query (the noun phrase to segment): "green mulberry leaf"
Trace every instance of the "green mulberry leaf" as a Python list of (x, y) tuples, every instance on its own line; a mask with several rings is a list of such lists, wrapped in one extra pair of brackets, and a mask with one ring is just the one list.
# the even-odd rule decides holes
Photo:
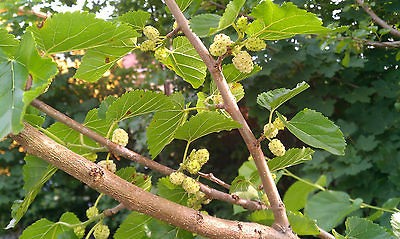
[(218, 28), (219, 22), (221, 18), (221, 16), (214, 14), (200, 14), (195, 16), (190, 19), (190, 26), (192, 30), (197, 36), (201, 37), (205, 37), (209, 36), (210, 28)]
[(33, 27), (28, 28), (34, 35), (35, 39), (38, 44), (39, 48), (48, 54), (51, 54), (83, 49), (87, 50), (87, 54), (83, 57), (81, 65), (74, 77), (93, 82), (97, 80), (117, 61), (130, 51), (135, 48), (136, 38), (139, 35), (133, 28), (126, 24), (118, 24), (95, 18), (94, 14), (75, 12), (68, 12), (54, 15), (47, 19), (41, 28)]
[[(47, 57), (42, 58), (38, 53), (32, 36), (30, 32), (25, 33), (18, 47), (17, 42), (12, 36), (1, 31), (0, 50), (0, 103), (4, 106), (0, 108), (0, 139), (10, 133), (18, 133), (23, 127), (22, 121), (27, 107), (31, 102), (34, 99), (45, 91), (51, 82), (52, 78), (57, 72), (56, 65)], [(27, 79), (31, 79), (32, 83), (29, 90), (25, 90)]]
[(264, 92), (258, 95), (256, 103), (272, 112), (276, 110), (276, 109), (287, 101), (294, 97), (298, 94), (310, 87), (309, 86), (306, 82), (302, 82), (296, 85), (296, 87), (292, 89), (281, 88), (272, 90), (267, 92)]
[(338, 127), (331, 121), (320, 113), (306, 108), (298, 113), (289, 121), (286, 121), (278, 112), (278, 116), (288, 130), (293, 134), (299, 139), (305, 143), (309, 145), (314, 147), (323, 149), (333, 154), (338, 155), (344, 155), (346, 143), (343, 137), (343, 134)]
[(363, 239), (395, 239), (395, 237), (388, 233), (384, 228), (377, 224), (376, 224), (369, 220), (364, 218), (353, 217), (349, 217), (346, 221), (345, 223), (346, 227), (346, 238)]
[(297, 212), (287, 211), (289, 223), (290, 223), (292, 229), (296, 234), (301, 235), (317, 235), (320, 233), (319, 229), (314, 220), (304, 215), (300, 212)]
[(63, 224), (64, 223), (73, 224), (81, 223), (74, 213), (66, 212), (61, 216), (60, 221), (61, 223), (55, 223), (44, 218), (37, 221), (25, 229), (21, 235), (20, 239), (30, 239), (34, 238), (47, 239), (56, 239), (64, 235), (68, 235), (68, 238), (73, 239), (78, 239), (73, 231), (73, 229)]
[(147, 225), (150, 221), (154, 220), (149, 216), (136, 212), (132, 212), (126, 217), (117, 230), (114, 236), (114, 239), (144, 239), (148, 238), (147, 235)]
[(279, 156), (269, 160), (268, 165), (271, 171), (276, 171), (289, 167), (308, 161), (312, 159), (312, 156), (314, 152), (312, 149), (303, 147), (304, 148), (292, 148), (287, 151), (283, 156)]
[(304, 214), (315, 220), (318, 225), (325, 230), (329, 231), (341, 223), (345, 217), (354, 211), (359, 209), (362, 202), (362, 199), (357, 199), (352, 202), (350, 201), (350, 197), (347, 193), (338, 191), (330, 191), (326, 190), (328, 191), (323, 191), (316, 194), (309, 199), (305, 205)]
[(31, 155), (26, 155), (24, 159), (26, 163), (23, 167), (23, 172), (24, 186), (23, 186), (25, 193), (23, 201), (17, 201), (13, 204), (12, 211), (12, 219), (8, 225), (6, 229), (12, 228), (16, 225), (25, 214), (29, 207), (36, 197), (45, 183), (52, 177), (57, 170), (58, 169), (39, 158), (35, 156)]
[(204, 82), (207, 68), (195, 49), (186, 37), (181, 36), (174, 38), (173, 43), (173, 49), (169, 55), (166, 59), (161, 62), (167, 66), (167, 67), (183, 78), (183, 80), (191, 84), (195, 88), (199, 88)]
[(223, 30), (233, 24), (237, 17), (242, 7), (246, 1), (244, 0), (231, 0), (226, 7), (225, 11), (221, 18), (220, 17), (219, 23), (217, 28), (211, 28), (209, 34), (210, 35), (211, 35)]
[(218, 132), (222, 130), (230, 130), (241, 127), (241, 125), (235, 121), (222, 115), (217, 112), (202, 112), (192, 117), (186, 122), (176, 131), (175, 138), (185, 140), (189, 142), (193, 142), (195, 140), (211, 133)]
[(150, 18), (151, 14), (142, 10), (137, 10), (139, 11), (130, 11), (122, 15), (117, 19), (120, 21), (129, 24), (133, 29), (137, 31), (141, 31), (144, 27), (146, 24), (146, 23)]
[(247, 34), (253, 37), (258, 37), (265, 40), (278, 40), (292, 37), (298, 34), (325, 34), (333, 31), (322, 26), (322, 21), (314, 14), (298, 8), (297, 6), (290, 2), (283, 3), (282, 6), (275, 4), (270, 0), (265, 0), (253, 9), (251, 16), (256, 19), (251, 23), (246, 31)]

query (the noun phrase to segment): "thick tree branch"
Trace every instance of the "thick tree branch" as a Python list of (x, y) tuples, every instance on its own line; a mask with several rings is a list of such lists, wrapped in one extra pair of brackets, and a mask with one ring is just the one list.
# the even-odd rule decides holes
[(246, 144), (248, 149), (254, 160), (261, 178), (264, 190), (269, 200), (275, 219), (274, 227), (284, 233), (292, 234), (286, 214), (285, 208), (266, 162), (265, 157), (254, 135), (240, 111), (235, 99), (231, 92), (219, 66), (214, 59), (209, 53), (207, 49), (202, 42), (189, 28), (187, 20), (177, 5), (175, 1), (171, 0), (165, 0), (166, 4), (177, 21), (178, 25), (194, 47), (206, 65), (220, 92), (224, 102), (225, 109), (235, 121), (239, 122), (242, 126), (239, 131)]
[(390, 33), (394, 36), (400, 38), (400, 31), (394, 28), (387, 23), (377, 15), (376, 14), (368, 5), (364, 3), (364, 0), (356, 0), (357, 3), (363, 8), (366, 13), (370, 15), (374, 22), (375, 22), (382, 27), (390, 30)]
[[(168, 167), (158, 163), (143, 156), (126, 148), (114, 143), (93, 131), (89, 129), (70, 118), (64, 114), (56, 110), (50, 106), (38, 100), (35, 100), (30, 104), (35, 107), (49, 116), (62, 123), (77, 131), (99, 143), (101, 145), (107, 147), (108, 150), (114, 154), (134, 161), (149, 168), (153, 170), (161, 173), (167, 175), (171, 174), (174, 170)], [(219, 200), (238, 205), (250, 210), (259, 210), (267, 208), (265, 205), (257, 202), (234, 197), (229, 194), (220, 191), (209, 187), (205, 185), (200, 183), (200, 189), (210, 198)]]
[(24, 130), (17, 135), (10, 136), (25, 148), (28, 153), (41, 158), (96, 190), (112, 197), (124, 205), (128, 209), (140, 212), (163, 221), (167, 223), (210, 238), (218, 239), (223, 238), (252, 238), (278, 239), (282, 238), (282, 234), (269, 227), (254, 223), (231, 221), (217, 218), (212, 216), (204, 215), (199, 212), (192, 209), (175, 203), (152, 194), (122, 179), (114, 174), (57, 143), (28, 124), (25, 124)]

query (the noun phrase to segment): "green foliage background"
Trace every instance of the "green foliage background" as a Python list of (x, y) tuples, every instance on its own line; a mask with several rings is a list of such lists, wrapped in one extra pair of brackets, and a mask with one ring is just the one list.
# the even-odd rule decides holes
[[(360, 41), (350, 41), (348, 37), (371, 40), (386, 40), (391, 37), (372, 25), (369, 15), (353, 6), (353, 2), (343, 1), (336, 4), (328, 1), (294, 0), (295, 4), (318, 15), (325, 24), (342, 25), (350, 25), (349, 29), (341, 35), (340, 41), (299, 36), (278, 42), (269, 41), (267, 51), (257, 56), (258, 63), (263, 69), (257, 76), (243, 82), (245, 87), (246, 101), (240, 104), (242, 112), (248, 112), (248, 118), (256, 134), (261, 133), (262, 128), (268, 117), (264, 110), (256, 104), (257, 95), (262, 92), (277, 88), (290, 88), (303, 80), (311, 86), (308, 90), (280, 109), (281, 113), (288, 115), (307, 107), (321, 112), (339, 125), (344, 133), (348, 144), (345, 156), (338, 156), (316, 150), (313, 159), (295, 170), (300, 175), (315, 181), (323, 174), (327, 175), (329, 188), (346, 191), (352, 198), (361, 198), (368, 203), (380, 205), (392, 198), (399, 197), (400, 185), (400, 140), (399, 108), (400, 98), (400, 82), (399, 63), (396, 59), (399, 49), (368, 48), (362, 45)], [(83, 209), (93, 202), (97, 194), (61, 172), (57, 172), (55, 178), (46, 185), (24, 218), (20, 226), (24, 227), (40, 217), (46, 217), (50, 220), (56, 221), (64, 211), (72, 211), (83, 217)], [(247, 150), (236, 132), (228, 132), (217, 137), (214, 135), (195, 142), (194, 146), (207, 147), (212, 155), (212, 159), (203, 171), (211, 171), (220, 178), (230, 183), (235, 177), (237, 168), (248, 158)], [(48, 93), (42, 96), (42, 100), (81, 122), (89, 109), (99, 104), (98, 100), (91, 97), (91, 91), (83, 85), (68, 84), (68, 78), (76, 70), (70, 69), (69, 75), (59, 75), (53, 83)], [(22, 198), (22, 173), (23, 155), (16, 149), (9, 151), (10, 140), (1, 142), (0, 167), (10, 169), (11, 176), (0, 175), (0, 226), (5, 227), (10, 219), (9, 212), (13, 201)], [(159, 66), (151, 64), (152, 59), (147, 54), (139, 53), (140, 65), (149, 68), (145, 80), (135, 87), (142, 88), (152, 88), (150, 83), (163, 84), (165, 79), (170, 79), (176, 89), (183, 90), (184, 94), (195, 102), (196, 96), (187, 83), (177, 79), (171, 71), (162, 71)], [(115, 16), (147, 6), (153, 19), (159, 19), (153, 24), (164, 34), (169, 31), (173, 21), (170, 17), (166, 18), (164, 8), (159, 0), (140, 1), (109, 1), (115, 8)], [(7, 7), (10, 11), (2, 14), (1, 18), (7, 20), (3, 24), (11, 23), (14, 35), (21, 35), (28, 23), (38, 21), (33, 15), (12, 16), (12, 12), (17, 12), (18, 7), (36, 4), (36, 1), (5, 1), (0, 4), (0, 8)], [(123, 122), (123, 127), (129, 129), (133, 139), (129, 146), (140, 153), (146, 154), (145, 140), (146, 117)], [(386, 0), (377, 2), (374, 9), (379, 16), (392, 24), (398, 23), (398, 17), (395, 13), (400, 11), (400, 2)], [(183, 142), (175, 142), (164, 150), (156, 159), (169, 166), (176, 167), (184, 149)], [(205, 1), (194, 0), (187, 13), (189, 15), (197, 10), (222, 14), (223, 10)], [(222, 217), (231, 217), (231, 207), (222, 203), (215, 203), (207, 209)], [(285, 131), (283, 137), (287, 146), (303, 146)], [(123, 94), (125, 88), (134, 86), (121, 80), (121, 85), (111, 93)], [(137, 74), (132, 70), (116, 69), (115, 75)], [(86, 10), (95, 12), (105, 6), (106, 2), (101, 2)], [(293, 181), (286, 179), (279, 184), (281, 190), (287, 189)], [(257, 1), (246, 1), (245, 8), (250, 10)], [(107, 79), (102, 79), (97, 86), (102, 90), (107, 83)], [(112, 200), (106, 200), (101, 205), (105, 208), (112, 204)], [(388, 224), (387, 216), (380, 219), (381, 224)], [(229, 1), (215, 1), (225, 7)], [(69, 6), (76, 1), (62, 1)], [(244, 215), (234, 215), (239, 219)], [(48, 125), (52, 121), (47, 119)]]

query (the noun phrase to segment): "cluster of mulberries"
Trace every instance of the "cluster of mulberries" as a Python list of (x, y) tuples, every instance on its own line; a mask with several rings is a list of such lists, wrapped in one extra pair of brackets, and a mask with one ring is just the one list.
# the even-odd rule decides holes
[(140, 50), (145, 51), (154, 51), (156, 48), (156, 44), (160, 35), (159, 31), (155, 28), (152, 26), (145, 26), (143, 29), (143, 33), (148, 39), (141, 43), (140, 48)]
[(260, 51), (265, 49), (266, 48), (266, 44), (265, 41), (259, 38), (248, 38), (245, 42), (245, 46), (248, 50), (253, 51)]
[[(279, 130), (283, 130), (285, 127), (283, 122), (278, 118), (276, 118), (273, 123), (267, 123), (264, 127), (264, 136), (269, 139), (273, 139), (269, 142), (268, 146), (272, 154), (276, 156), (282, 156), (286, 153), (286, 149), (282, 143), (279, 139), (274, 139), (278, 133)], [(286, 117), (283, 116), (283, 117), (286, 121)]]
[(194, 194), (200, 190), (200, 186), (196, 180), (190, 177), (185, 177), (185, 178), (182, 183), (182, 187), (187, 193)]
[(224, 55), (227, 51), (227, 48), (233, 43), (230, 38), (230, 37), (224, 34), (217, 34), (214, 38), (214, 40), (209, 49), (210, 49), (210, 53), (214, 56), (220, 56)]
[(182, 169), (186, 170), (187, 171), (192, 174), (197, 174), (200, 170), (203, 165), (209, 160), (209, 153), (207, 149), (201, 149), (196, 151), (195, 148), (181, 165)]
[(155, 58), (160, 61), (164, 61), (169, 55), (170, 54), (170, 50), (166, 49), (168, 48), (162, 47), (160, 47), (156, 49), (154, 53)]

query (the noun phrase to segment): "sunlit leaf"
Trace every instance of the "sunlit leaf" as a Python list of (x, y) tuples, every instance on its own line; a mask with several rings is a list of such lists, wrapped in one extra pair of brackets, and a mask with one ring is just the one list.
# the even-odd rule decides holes
[(312, 156), (314, 152), (312, 149), (303, 147), (304, 148), (292, 148), (286, 151), (286, 152), (283, 156), (279, 156), (271, 159), (268, 161), (268, 165), (271, 171), (276, 171), (289, 167), (308, 161), (312, 159)]
[(136, 41), (136, 37), (140, 35), (131, 27), (127, 24), (118, 24), (95, 18), (94, 14), (78, 12), (68, 12), (56, 14), (47, 19), (41, 28), (38, 28), (33, 26), (28, 29), (33, 33), (39, 47), (48, 54), (51, 54), (84, 49), (88, 51), (82, 60), (82, 63), (76, 73), (75, 77), (92, 82), (97, 80), (118, 60), (135, 47)]
[(168, 68), (172, 70), (178, 75), (182, 77), (185, 81), (189, 83), (195, 88), (200, 87), (204, 82), (207, 68), (195, 49), (186, 37), (180, 36), (173, 39), (173, 48), (171, 54), (169, 54), (168, 58), (162, 61)]
[(147, 21), (150, 19), (151, 15), (150, 13), (142, 10), (137, 10), (139, 11), (130, 11), (124, 14), (119, 17), (118, 18), (119, 21), (124, 22), (128, 24), (133, 27), (136, 31), (141, 31), (144, 27), (145, 26)]
[(298, 94), (310, 87), (309, 86), (306, 82), (302, 82), (296, 85), (296, 87), (292, 89), (281, 88), (272, 90), (267, 92), (264, 92), (258, 95), (257, 100), (257, 104), (258, 104), (263, 107), (268, 109), (270, 111), (274, 111), (280, 106), (287, 101), (294, 97)]
[(189, 142), (192, 142), (197, 139), (204, 136), (215, 132), (219, 132), (223, 130), (230, 130), (241, 127), (241, 125), (235, 121), (222, 115), (217, 112), (202, 112), (192, 117), (177, 130), (175, 134), (175, 138), (185, 140)]
[(211, 35), (216, 33), (228, 27), (233, 24), (237, 17), (242, 7), (246, 1), (244, 0), (233, 0), (228, 3), (228, 4), (225, 9), (225, 11), (220, 20), (217, 28), (211, 28), (209, 34)]
[[(25, 229), (21, 235), (20, 239), (30, 239), (34, 238), (47, 239), (55, 239), (59, 238), (63, 234), (69, 232), (68, 235), (70, 239), (78, 239), (74, 233), (72, 228), (65, 225), (61, 223), (54, 223), (44, 218), (37, 221)], [(79, 219), (72, 213), (66, 212), (60, 217), (60, 222), (71, 224), (75, 224), (80, 223)]]
[(256, 64), (253, 69), (250, 73), (245, 73), (241, 72), (232, 64), (225, 64), (227, 65), (223, 65), (223, 74), (225, 78), (225, 80), (229, 83), (234, 82), (238, 82), (251, 76), (255, 74), (261, 70), (262, 68)]
[(17, 201), (12, 208), (12, 219), (6, 228), (13, 228), (20, 220), (25, 214), (29, 207), (36, 197), (45, 183), (50, 179), (57, 170), (58, 169), (39, 158), (32, 155), (28, 155), (24, 157), (26, 163), (23, 167), (24, 189), (25, 193), (23, 201)]
[[(0, 109), (0, 139), (10, 133), (18, 133), (23, 127), (22, 121), (27, 107), (31, 101), (44, 92), (51, 82), (52, 78), (57, 71), (56, 66), (50, 59), (46, 57), (42, 58), (37, 52), (35, 43), (33, 40), (31, 33), (27, 32), (23, 37), (18, 47), (16, 47), (17, 41), (12, 39), (11, 35), (7, 35), (0, 32), (4, 37), (1, 41), (0, 44), (0, 102), (2, 106)], [(29, 77), (33, 81), (29, 90), (25, 91), (26, 83)]]
[(332, 31), (332, 30), (322, 26), (322, 21), (314, 14), (298, 8), (297, 6), (290, 2), (284, 2), (281, 6), (274, 4), (271, 0), (267, 0), (262, 2), (254, 8), (251, 14), (255, 19), (249, 26), (246, 31), (246, 33), (253, 37), (258, 37), (265, 40), (275, 40), (289, 38), (298, 34), (313, 34), (328, 33)]
[(124, 220), (119, 227), (116, 232), (114, 236), (114, 239), (141, 239), (148, 238), (146, 232), (147, 234), (147, 223), (148, 223), (153, 219), (149, 216), (136, 212), (131, 212)]

